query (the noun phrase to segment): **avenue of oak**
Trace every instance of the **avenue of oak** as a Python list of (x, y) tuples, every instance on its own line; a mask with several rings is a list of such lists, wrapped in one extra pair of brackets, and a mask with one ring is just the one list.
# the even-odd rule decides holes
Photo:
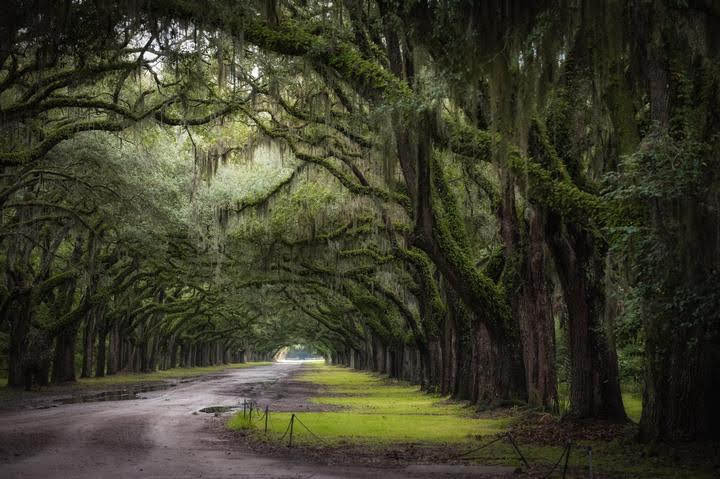
[[(10, 441), (38, 441), (36, 445), (31, 444), (19, 455), (0, 457), (3, 478), (43, 478), (47, 477), (104, 478), (144, 477), (163, 478), (195, 478), (199, 477), (228, 478), (295, 478), (376, 477), (381, 474), (386, 478), (417, 477), (438, 472), (433, 467), (411, 466), (405, 470), (374, 469), (365, 467), (319, 466), (293, 459), (264, 457), (233, 448), (223, 447), (222, 441), (208, 426), (215, 418), (211, 415), (194, 413), (207, 406), (236, 405), (244, 399), (233, 393), (244, 385), (275, 381), (295, 372), (303, 365), (298, 363), (282, 362), (267, 366), (230, 370), (218, 378), (181, 385), (168, 390), (146, 393), (144, 399), (63, 405), (45, 409), (30, 409), (0, 413), (0, 451), (6, 451)], [(483, 474), (511, 473), (513, 468), (493, 468), (470, 467), (461, 472)]]

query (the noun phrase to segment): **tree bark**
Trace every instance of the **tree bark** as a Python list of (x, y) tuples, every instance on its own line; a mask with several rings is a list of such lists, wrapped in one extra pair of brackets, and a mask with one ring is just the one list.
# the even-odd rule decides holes
[(96, 324), (96, 320), (94, 308), (86, 314), (85, 326), (83, 329), (83, 354), (82, 361), (81, 378), (87, 378), (92, 376), (92, 371), (95, 340)]
[(556, 221), (551, 223), (558, 229), (549, 233), (550, 239), (568, 313), (568, 323), (570, 362), (570, 415), (576, 418), (601, 418), (619, 421), (627, 421), (620, 388), (617, 355), (603, 321), (605, 304), (604, 283), (604, 255), (598, 252), (590, 235), (569, 225), (561, 228)]
[(8, 349), (8, 386), (13, 387), (23, 387), (25, 383), (24, 358), (27, 345), (27, 337), (31, 321), (30, 310), (26, 295), (17, 307), (11, 308), (8, 315), (8, 319), (10, 326), (10, 333)]
[(53, 363), (52, 378), (52, 383), (59, 384), (65, 382), (72, 382), (76, 381), (75, 363), (75, 346), (77, 334), (77, 326), (69, 326), (62, 331), (56, 338), (55, 343), (55, 351)]
[(557, 381), (555, 359), (555, 340), (554, 321), (547, 283), (546, 259), (544, 235), (544, 214), (530, 204), (526, 207), (527, 225), (527, 245), (524, 256), (523, 274), (524, 280), (519, 294), (515, 296), (516, 305), (514, 309), (517, 314), (521, 337), (526, 378), (528, 401), (529, 405), (541, 407), (553, 410), (557, 410)]
[(97, 347), (97, 356), (95, 376), (98, 377), (104, 377), (106, 373), (107, 353), (107, 344), (108, 330), (106, 324), (102, 324), (98, 330)]

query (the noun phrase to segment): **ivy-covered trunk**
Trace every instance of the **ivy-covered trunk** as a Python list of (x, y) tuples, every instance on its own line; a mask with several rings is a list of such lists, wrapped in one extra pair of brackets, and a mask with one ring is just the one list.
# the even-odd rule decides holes
[(644, 305), (644, 327), (646, 338), (645, 386), (643, 396), (643, 409), (640, 424), (640, 438), (646, 441), (717, 440), (720, 436), (720, 320), (720, 219), (708, 205), (717, 203), (720, 197), (716, 192), (714, 198), (702, 198), (691, 195), (685, 198), (655, 204), (652, 244), (654, 249), (670, 253), (661, 266), (645, 263), (641, 280)]

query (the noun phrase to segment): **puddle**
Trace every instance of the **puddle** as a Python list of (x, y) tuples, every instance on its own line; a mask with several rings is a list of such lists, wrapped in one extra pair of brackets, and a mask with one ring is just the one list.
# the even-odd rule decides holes
[(157, 391), (164, 390), (177, 386), (173, 383), (163, 383), (159, 384), (147, 384), (125, 389), (100, 392), (81, 395), (57, 399), (53, 402), (59, 404), (72, 404), (94, 402), (131, 400), (146, 399), (138, 393)]
[(77, 396), (67, 398), (63, 398), (55, 400), (56, 403), (65, 404), (71, 404), (91, 402), (112, 401), (126, 400), (143, 399), (134, 391), (109, 391), (100, 393)]
[(236, 406), (210, 406), (212, 407), (207, 407), (199, 410), (199, 412), (208, 413), (224, 413), (239, 408)]

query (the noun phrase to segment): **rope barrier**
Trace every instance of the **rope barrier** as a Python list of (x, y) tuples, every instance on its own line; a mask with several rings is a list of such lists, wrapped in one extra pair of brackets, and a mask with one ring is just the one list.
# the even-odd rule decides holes
[(310, 434), (321, 442), (325, 443), (325, 441), (308, 428), (299, 418), (296, 414), (295, 418)]
[(523, 455), (511, 434), (508, 431), (507, 436), (510, 440), (513, 447), (527, 468), (531, 468), (528, 462)]
[(570, 455), (572, 444), (569, 440), (568, 443), (567, 448), (567, 452), (565, 456), (565, 460), (563, 470), (562, 478), (565, 479)]
[[(459, 454), (447, 457), (448, 460), (459, 459), (481, 459), (478, 457), (467, 457), (472, 454), (480, 451), (504, 439), (508, 439), (516, 454), (524, 464), (526, 468), (530, 469), (531, 467), (511, 433), (507, 432), (480, 446)], [(268, 435), (270, 420), (270, 410), (269, 405), (265, 406), (264, 412), (260, 414), (261, 409), (255, 401), (243, 401), (243, 414), (249, 413), (251, 422), (262, 422), (264, 419), (264, 432)], [(279, 437), (278, 441), (282, 441), (289, 435), (288, 447), (292, 447), (292, 443), (294, 434), (294, 423), (296, 421), (313, 437), (322, 443), (327, 444), (326, 440), (315, 433), (294, 413), (292, 413), (288, 424), (283, 434)], [(564, 459), (562, 478), (566, 478), (572, 444), (569, 440), (563, 449), (561, 455), (543, 479), (549, 479)], [(588, 458), (589, 478), (593, 479), (592, 448), (586, 448)], [(258, 411), (254, 420), (252, 418), (252, 409)], [(490, 459), (498, 459), (496, 456)]]
[(555, 464), (547, 474), (542, 479), (548, 479), (552, 474), (563, 459), (565, 457), (565, 463), (563, 473), (563, 478), (565, 477), (567, 468), (568, 461), (570, 453), (570, 447), (571, 443), (572, 442), (568, 441), (560, 456)]
[(265, 417), (266, 413), (261, 414), (263, 415), (258, 414), (255, 419), (254, 419), (251, 421), (257, 422), (261, 422)]
[(501, 440), (506, 436), (504, 435), (501, 436), (496, 438), (488, 443), (483, 445), (479, 447), (458, 455), (448, 457), (448, 459), (456, 459), (461, 458), (468, 455), (481, 450)]
[(456, 456), (452, 456), (447, 459), (456, 459), (464, 457), (481, 450), (503, 439), (508, 438), (514, 450), (519, 458), (520, 458), (527, 468), (531, 468), (528, 462), (520, 450), (519, 447), (510, 433), (505, 433), (500, 436), (489, 442), (481, 446)]
[(292, 424), (292, 419), (288, 424), (288, 425), (284, 433), (279, 439), (279, 441), (281, 441), (285, 438), (288, 433)]

